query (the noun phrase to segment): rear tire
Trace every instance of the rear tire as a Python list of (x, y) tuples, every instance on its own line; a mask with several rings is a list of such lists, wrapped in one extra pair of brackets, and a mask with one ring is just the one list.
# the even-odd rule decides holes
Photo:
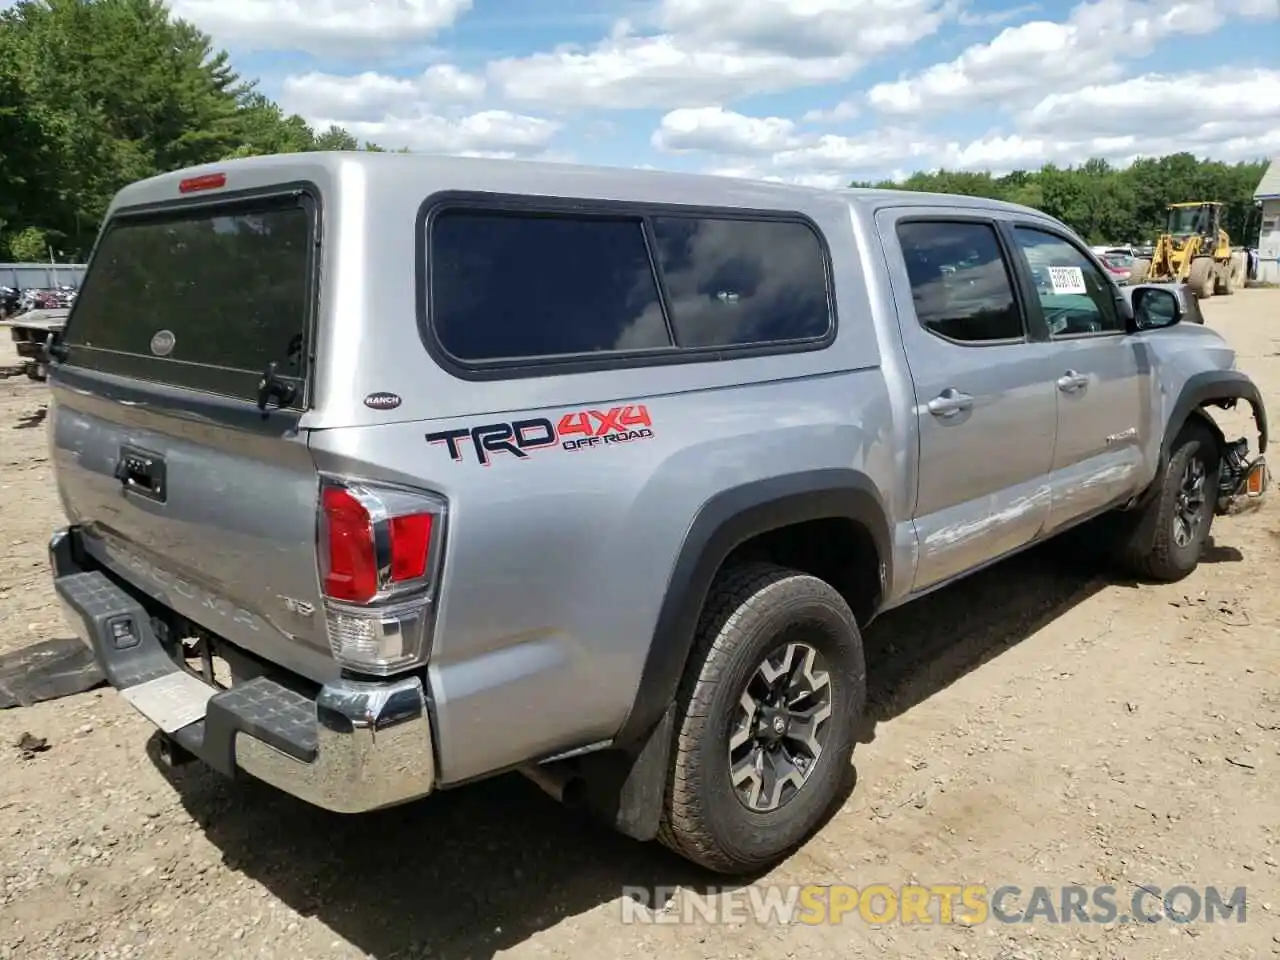
[(1233, 277), (1233, 284), (1236, 289), (1240, 289), (1246, 285), (1248, 279), (1247, 275), (1248, 271), (1248, 258), (1246, 253), (1237, 252), (1232, 255), (1230, 264)]
[(836, 590), (817, 577), (765, 563), (753, 563), (722, 572), (713, 584), (698, 625), (688, 670), (678, 693), (676, 735), (659, 836), (662, 843), (690, 861), (722, 874), (744, 874), (774, 865), (797, 847), (820, 825), (839, 796), (849, 770), (857, 723), (866, 705), (866, 673), (860, 632), (850, 607)]
[(1173, 582), (1183, 579), (1196, 569), (1211, 530), (1216, 508), (1221, 453), (1217, 437), (1207, 425), (1193, 419), (1182, 427), (1172, 446), (1168, 464), (1157, 482), (1158, 488), (1145, 506), (1131, 516), (1125, 516), (1119, 544), (1119, 559), (1129, 571), (1143, 578), (1164, 582)]

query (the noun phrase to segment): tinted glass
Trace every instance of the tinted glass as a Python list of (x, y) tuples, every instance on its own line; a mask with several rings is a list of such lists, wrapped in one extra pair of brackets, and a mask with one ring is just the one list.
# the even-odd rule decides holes
[(1031, 270), (1041, 304), (1052, 336), (1066, 336), (1087, 333), (1123, 332), (1124, 326), (1115, 302), (1115, 288), (1096, 266), (1074, 244), (1054, 234), (1028, 227), (1016, 227), (1015, 232), (1019, 246)]
[(431, 320), (440, 343), (452, 355), (466, 362), (622, 351), (671, 346), (640, 221), (457, 210), (444, 212), (433, 221), (430, 252)]
[(1021, 315), (1015, 299), (1010, 275), (1002, 255), (994, 227), (988, 224), (959, 222), (911, 222), (898, 225), (897, 231), (911, 285), (916, 314), (921, 324), (927, 329), (949, 339), (970, 343), (977, 343), (1022, 338), (1024, 333)]
[(676, 342), (683, 347), (742, 345), (821, 337), (828, 332), (831, 322), (824, 254), (816, 235), (804, 223), (659, 217), (653, 220), (659, 266), (669, 299)]
[[(210, 386), (211, 378), (188, 365), (242, 371), (256, 377), (274, 360), (281, 374), (297, 376), (304, 374), (303, 339), (310, 298), (311, 215), (291, 200), (286, 204), (264, 204), (117, 221), (105, 231), (89, 266), (67, 334), (69, 344), (94, 350), (77, 353), (87, 364), (103, 366), (122, 361), (121, 354), (146, 358), (145, 377), (184, 385)], [(158, 360), (152, 338), (163, 329), (172, 334), (170, 351)], [(94, 360), (98, 351), (114, 351), (115, 360), (101, 354), (101, 363)]]

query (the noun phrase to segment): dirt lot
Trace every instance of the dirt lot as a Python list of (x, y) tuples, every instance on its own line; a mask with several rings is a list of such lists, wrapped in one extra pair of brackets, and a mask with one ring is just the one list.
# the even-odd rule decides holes
[[(1256, 514), (1216, 521), (1214, 542), (1199, 572), (1179, 585), (1157, 587), (1108, 581), (1060, 546), (1045, 547), (883, 619), (869, 633), (875, 721), (854, 757), (859, 783), (823, 833), (760, 884), (869, 884), (1114, 885), (1121, 914), (1140, 886), (1247, 889), (1246, 922), (1065, 924), (873, 925), (853, 913), (840, 925), (623, 924), (621, 902), (626, 885), (701, 887), (712, 882), (654, 845), (638, 845), (575, 820), (519, 777), (504, 778), (362, 820), (325, 814), (257, 785), (228, 784), (194, 765), (167, 776), (157, 764), (149, 726), (108, 689), (0, 713), (0, 958), (147, 957), (488, 957), (745, 958), (887, 956), (1005, 960), (1104, 957), (1246, 958), (1280, 955), (1280, 594), (1273, 594), (1280, 551), (1280, 508), (1272, 501)], [(0, 654), (65, 632), (45, 571), (44, 544), (60, 516), (45, 447), (45, 388), (22, 377), (0, 378)], [(1280, 292), (1251, 290), (1205, 303), (1209, 324), (1228, 335), (1280, 414)], [(26, 757), (13, 745), (25, 732), (47, 740), (49, 749)]]

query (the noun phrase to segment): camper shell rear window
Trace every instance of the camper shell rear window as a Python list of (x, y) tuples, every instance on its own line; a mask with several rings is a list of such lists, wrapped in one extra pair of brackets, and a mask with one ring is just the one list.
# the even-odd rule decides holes
[(294, 190), (287, 194), (123, 213), (111, 219), (97, 244), (66, 329), (71, 365), (256, 402), (263, 372), (274, 361), (277, 375), (298, 385), (294, 407), (304, 402), (314, 293), (316, 203), (308, 193)]

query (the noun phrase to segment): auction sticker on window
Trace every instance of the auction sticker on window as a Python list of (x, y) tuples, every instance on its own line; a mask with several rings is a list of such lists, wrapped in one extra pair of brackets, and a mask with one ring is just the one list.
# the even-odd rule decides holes
[(1072, 266), (1050, 266), (1049, 269), (1052, 288), (1055, 294), (1086, 294), (1087, 290), (1081, 268)]

